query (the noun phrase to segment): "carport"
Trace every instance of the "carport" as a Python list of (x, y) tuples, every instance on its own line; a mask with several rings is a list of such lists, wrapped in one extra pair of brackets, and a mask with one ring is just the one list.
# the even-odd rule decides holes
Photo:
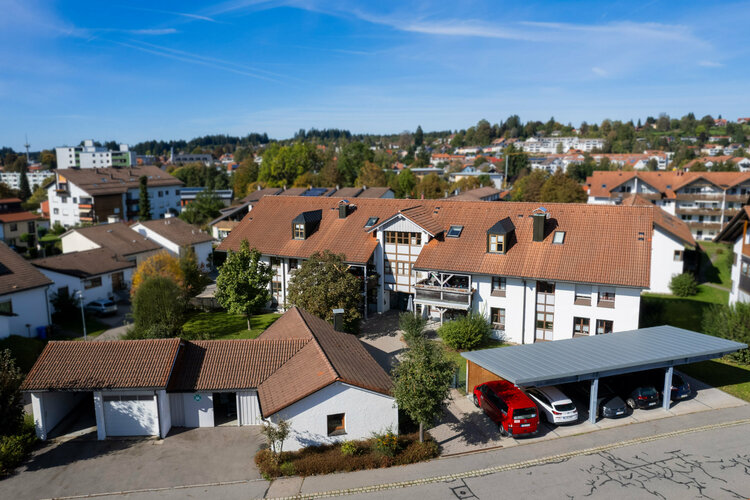
[[(748, 347), (744, 344), (671, 326), (666, 325), (608, 334), (531, 344), (527, 344), (461, 353), (467, 361), (467, 393), (476, 385), (495, 378), (505, 379), (520, 387), (544, 386), (591, 380), (589, 419), (594, 424), (596, 420), (596, 405), (600, 378), (654, 369), (665, 369), (664, 394), (671, 394), (673, 368), (680, 365), (717, 358)], [(670, 398), (665, 396), (662, 407), (669, 410)]]

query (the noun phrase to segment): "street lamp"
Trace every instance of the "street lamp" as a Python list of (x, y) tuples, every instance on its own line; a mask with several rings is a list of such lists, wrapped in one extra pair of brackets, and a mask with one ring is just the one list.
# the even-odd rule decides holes
[(75, 292), (75, 296), (79, 301), (81, 311), (84, 339), (85, 342), (87, 339), (87, 335), (85, 319), (84, 310), (84, 306), (83, 301), (84, 301), (82, 292), (79, 290)]

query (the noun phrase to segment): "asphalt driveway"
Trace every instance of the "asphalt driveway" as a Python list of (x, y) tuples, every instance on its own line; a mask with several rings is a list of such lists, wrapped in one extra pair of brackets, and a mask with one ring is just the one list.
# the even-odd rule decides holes
[(86, 436), (62, 442), (44, 443), (33, 453), (32, 457), (11, 476), (0, 481), (0, 498), (15, 499), (48, 498), (133, 490), (261, 479), (252, 459), (264, 441), (259, 426), (185, 429), (173, 429), (165, 440), (132, 439), (97, 441)]

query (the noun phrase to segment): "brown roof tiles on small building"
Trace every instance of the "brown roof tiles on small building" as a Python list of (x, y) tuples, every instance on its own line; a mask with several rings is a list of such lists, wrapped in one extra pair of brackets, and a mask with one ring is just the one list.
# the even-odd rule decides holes
[(50, 285), (53, 282), (31, 264), (0, 240), (0, 296)]
[(161, 245), (150, 240), (131, 229), (123, 222), (118, 223), (102, 224), (93, 226), (76, 228), (70, 230), (62, 237), (71, 232), (76, 232), (103, 248), (106, 248), (112, 251), (120, 257), (125, 257), (145, 252), (156, 251), (162, 249)]
[(52, 341), (47, 344), (21, 386), (21, 390), (28, 391), (79, 390), (84, 391), (106, 389), (166, 388), (181, 341), (177, 338), (130, 341), (83, 342), (77, 341)]
[(109, 194), (126, 193), (129, 189), (138, 188), (141, 176), (146, 176), (148, 180), (148, 186), (182, 186), (183, 182), (167, 173), (156, 166), (123, 167), (119, 168), (112, 167), (104, 168), (62, 169), (56, 171), (58, 182), (63, 183), (68, 181), (74, 184), (92, 196)]
[(213, 241), (213, 237), (196, 226), (194, 226), (176, 217), (161, 219), (156, 219), (148, 221), (138, 221), (139, 224), (153, 231), (168, 240), (182, 247), (202, 243)]
[(114, 252), (106, 248), (101, 248), (89, 250), (69, 253), (38, 259), (31, 261), (34, 266), (59, 273), (73, 276), (81, 278), (86, 278), (136, 267), (134, 262), (119, 259)]

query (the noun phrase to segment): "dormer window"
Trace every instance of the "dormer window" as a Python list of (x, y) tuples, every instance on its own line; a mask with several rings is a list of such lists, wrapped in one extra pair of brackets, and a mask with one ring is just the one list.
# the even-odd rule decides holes
[(305, 238), (305, 224), (303, 223), (295, 223), (293, 226), (293, 239), (298, 240), (304, 240)]
[(491, 253), (505, 253), (505, 235), (489, 234), (488, 237), (488, 251)]
[(506, 217), (504, 220), (499, 221), (487, 230), (487, 252), (505, 254), (509, 247), (511, 242), (510, 237), (516, 228), (510, 218)]

